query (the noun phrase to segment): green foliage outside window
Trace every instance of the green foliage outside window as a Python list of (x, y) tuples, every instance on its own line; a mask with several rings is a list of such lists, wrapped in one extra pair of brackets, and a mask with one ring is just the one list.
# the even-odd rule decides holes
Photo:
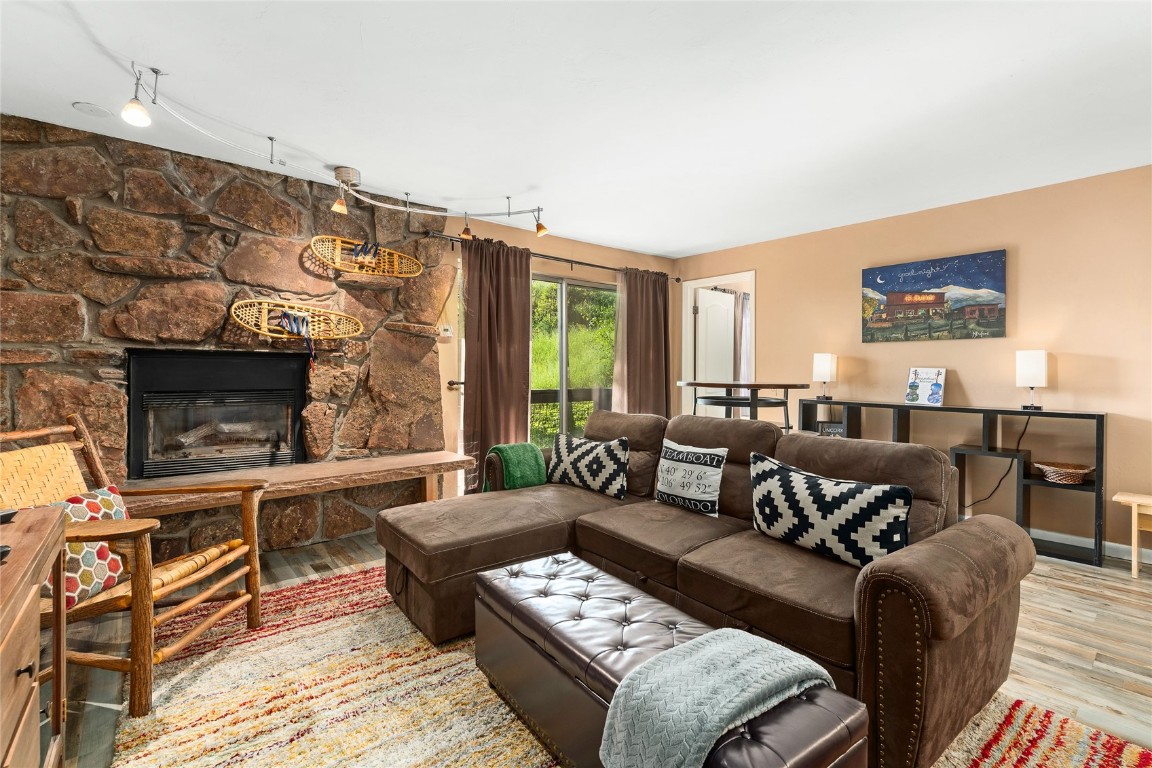
[[(568, 365), (568, 389), (611, 388), (614, 360), (616, 293), (610, 290), (569, 284), (567, 289)], [(560, 388), (559, 350), (560, 346), (559, 310), (560, 286), (557, 282), (534, 280), (532, 286), (532, 312), (531, 389), (536, 390), (556, 390)], [(560, 412), (558, 403), (537, 403), (532, 405), (530, 413), (530, 433), (532, 441), (542, 446), (551, 446), (554, 437), (560, 430)], [(581, 435), (589, 415), (594, 408), (593, 401), (570, 402), (569, 434)]]

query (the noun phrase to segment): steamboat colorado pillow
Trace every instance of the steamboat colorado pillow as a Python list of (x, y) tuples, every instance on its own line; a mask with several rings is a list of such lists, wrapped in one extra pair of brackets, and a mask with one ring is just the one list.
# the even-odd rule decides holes
[(831, 479), (808, 473), (766, 456), (753, 452), (750, 458), (753, 504), (753, 526), (762, 533), (859, 567), (906, 546), (908, 537), (907, 519), (912, 501), (912, 491), (906, 486), (862, 483)]
[(617, 499), (623, 499), (626, 495), (629, 442), (625, 436), (611, 441), (600, 442), (558, 434), (555, 441), (547, 473), (548, 482), (572, 485), (605, 494)]
[(656, 501), (678, 506), (713, 517), (718, 517), (718, 499), (723, 468), (728, 448), (701, 448), (682, 445), (664, 438), (657, 474), (655, 497)]

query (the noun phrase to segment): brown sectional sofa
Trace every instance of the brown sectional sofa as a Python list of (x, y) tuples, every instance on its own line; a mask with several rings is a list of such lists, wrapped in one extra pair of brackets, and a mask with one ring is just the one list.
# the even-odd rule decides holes
[[(398, 605), (433, 642), (441, 642), (474, 630), (474, 573), (566, 550), (709, 624), (746, 629), (804, 653), (828, 669), (839, 689), (866, 703), (870, 715), (869, 762), (871, 766), (930, 766), (1007, 677), (1019, 612), (1019, 582), (1034, 566), (1035, 549), (1026, 533), (1012, 522), (988, 514), (957, 522), (957, 474), (943, 454), (927, 446), (782, 433), (768, 422), (679, 416), (668, 422), (657, 416), (594, 412), (585, 435), (600, 441), (627, 435), (630, 442), (628, 494), (623, 501), (570, 486), (550, 485), (442, 500), (381, 511), (377, 521), (378, 538), (387, 551), (387, 583)], [(907, 485), (913, 490), (909, 546), (858, 568), (766, 536), (753, 529), (749, 454), (754, 450), (810, 472), (841, 479)], [(711, 518), (653, 501), (652, 490), (663, 437), (685, 445), (729, 448), (721, 485), (719, 518)], [(485, 468), (491, 484), (500, 488), (501, 468), (490, 460)]]

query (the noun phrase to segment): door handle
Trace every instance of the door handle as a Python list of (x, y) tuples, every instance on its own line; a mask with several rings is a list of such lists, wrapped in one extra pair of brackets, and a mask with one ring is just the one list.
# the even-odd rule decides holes
[(465, 386), (465, 381), (448, 380), (446, 384), (448, 390), (453, 391), (457, 391), (459, 387)]
[(31, 662), (27, 664), (27, 665), (16, 670), (16, 677), (18, 678), (26, 673), (31, 679), (35, 670), (35, 662)]

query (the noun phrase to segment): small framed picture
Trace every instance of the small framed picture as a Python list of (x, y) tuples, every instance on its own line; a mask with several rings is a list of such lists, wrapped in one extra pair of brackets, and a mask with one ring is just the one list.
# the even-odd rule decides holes
[(925, 366), (920, 366), (909, 369), (907, 389), (904, 399), (907, 404), (934, 406), (941, 406), (943, 403), (946, 369), (937, 367)]
[(845, 424), (840, 421), (819, 421), (817, 424), (817, 432), (819, 435), (845, 437), (847, 432)]

